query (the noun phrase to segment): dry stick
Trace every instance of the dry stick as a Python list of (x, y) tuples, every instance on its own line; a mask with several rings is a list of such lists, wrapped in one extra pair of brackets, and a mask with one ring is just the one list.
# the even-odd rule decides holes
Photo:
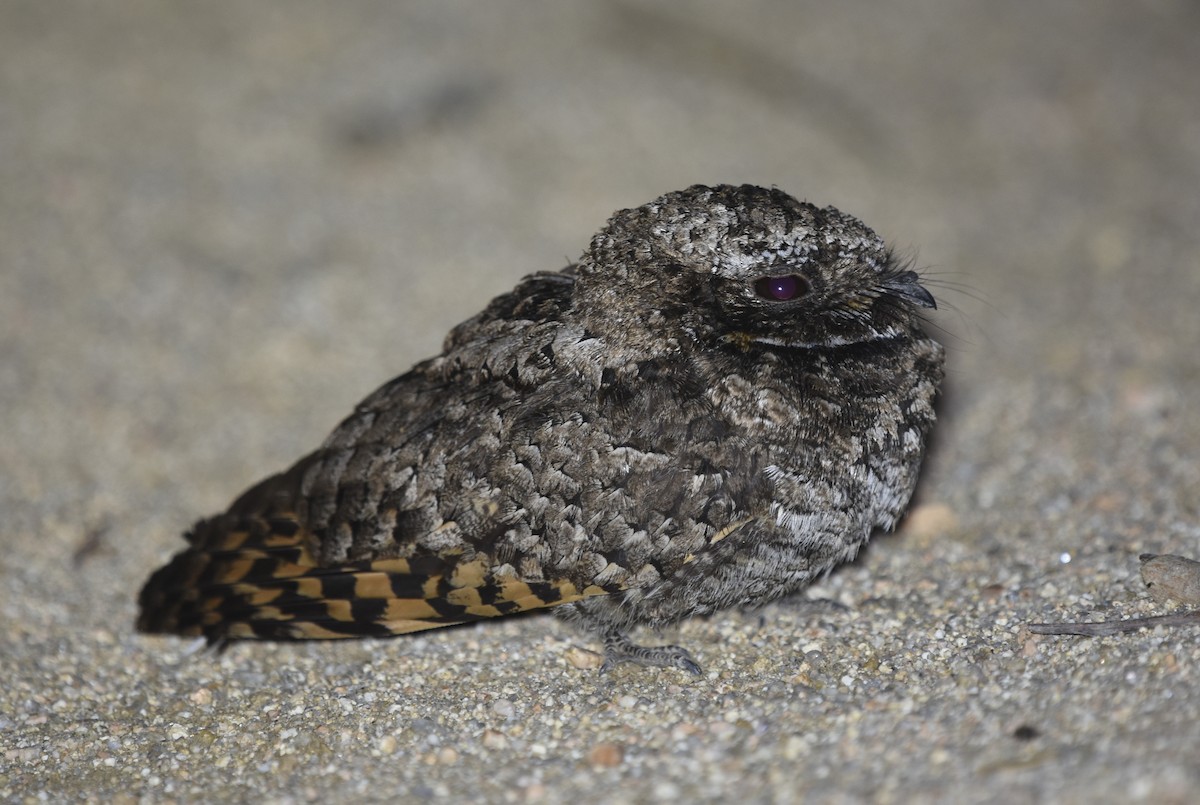
[(81, 540), (72, 554), (72, 564), (77, 568), (93, 555), (103, 550), (106, 546), (106, 540), (112, 524), (106, 516), (100, 523), (86, 530)]
[(1086, 623), (1064, 623), (1028, 624), (1027, 628), (1034, 634), (1053, 635), (1106, 636), (1157, 626), (1173, 626), (1195, 624), (1200, 624), (1200, 609), (1190, 612), (1128, 619), (1124, 620)]

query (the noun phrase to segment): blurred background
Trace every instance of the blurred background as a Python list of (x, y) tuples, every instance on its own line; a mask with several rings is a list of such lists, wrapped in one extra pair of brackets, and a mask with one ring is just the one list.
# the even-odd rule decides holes
[[(195, 517), (221, 509), (244, 487), (309, 450), (365, 393), (438, 349), (445, 332), (528, 272), (558, 268), (577, 257), (610, 213), (694, 183), (758, 183), (855, 214), (916, 262), (942, 304), (936, 320), (952, 359), (942, 423), (921, 498), (938, 512), (937, 542), (913, 542), (897, 574), (946, 573), (936, 597), (961, 601), (953, 585), (997, 583), (1028, 606), (1070, 617), (1039, 574), (1062, 572), (1063, 557), (1092, 561), (1056, 589), (1084, 589), (1087, 606), (1135, 599), (1138, 551), (1200, 554), (1200, 429), (1194, 410), (1200, 387), (1200, 94), (1200, 6), (1183, 0), (1040, 2), (657, 2), (653, 0), (501, 2), (26, 2), (0, 3), (0, 570), (5, 669), (19, 713), (39, 713), (36, 692), (54, 684), (46, 660), (111, 668), (118, 688), (123, 654), (154, 659), (130, 631), (135, 590)], [(1115, 770), (1088, 783), (1102, 793), (1144, 778), (1150, 794), (1172, 795), (1197, 783), (1193, 733), (1156, 761), (1121, 731), (1091, 749)], [(1199, 711), (1195, 692), (1148, 712), (1145, 733), (1182, 734)], [(1068, 752), (1061, 768), (1021, 791), (1048, 793), (1085, 761)], [(10, 747), (38, 746), (17, 717), (3, 719)], [(38, 774), (29, 764), (0, 778), (0, 791), (17, 792)], [(1093, 726), (1082, 707), (1063, 727), (1069, 746)], [(936, 791), (942, 772), (912, 769), (914, 792)], [(942, 719), (945, 746), (961, 747), (952, 703)], [(872, 549), (870, 562), (904, 550), (894, 542)], [(851, 764), (844, 750), (829, 747), (821, 762)], [(979, 770), (968, 749), (959, 767)]]

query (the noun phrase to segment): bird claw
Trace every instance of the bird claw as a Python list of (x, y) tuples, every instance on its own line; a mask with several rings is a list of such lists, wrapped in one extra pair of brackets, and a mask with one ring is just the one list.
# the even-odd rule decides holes
[(622, 662), (626, 662), (649, 667), (673, 667), (697, 676), (702, 674), (703, 670), (686, 649), (675, 645), (653, 646), (641, 646), (633, 643), (626, 638), (606, 640), (604, 655), (605, 659), (600, 669), (600, 673), (606, 673)]

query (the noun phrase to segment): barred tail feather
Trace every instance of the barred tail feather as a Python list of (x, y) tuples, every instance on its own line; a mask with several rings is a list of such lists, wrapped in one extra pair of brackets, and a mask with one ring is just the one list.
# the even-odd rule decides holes
[(140, 596), (139, 631), (206, 637), (211, 643), (229, 639), (321, 639), (397, 635), (572, 602), (608, 591), (593, 586), (580, 590), (569, 581), (526, 581), (494, 575), (481, 558), (467, 558), (460, 554), (422, 556), (320, 567), (308, 546), (311, 537), (291, 518), (241, 520), (231, 527), (228, 516), (201, 522), (189, 537), (193, 545), (151, 576)]

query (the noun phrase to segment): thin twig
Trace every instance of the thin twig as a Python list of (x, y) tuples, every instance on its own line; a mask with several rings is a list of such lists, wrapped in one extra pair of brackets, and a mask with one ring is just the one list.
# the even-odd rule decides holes
[(109, 518), (105, 517), (97, 524), (87, 529), (72, 554), (72, 564), (76, 567), (80, 566), (93, 555), (107, 549), (107, 538), (111, 525)]
[(1200, 624), (1200, 609), (1188, 612), (1113, 621), (1078, 623), (1056, 623), (1028, 624), (1027, 627), (1033, 634), (1052, 635), (1106, 636), (1159, 626), (1174, 626)]

